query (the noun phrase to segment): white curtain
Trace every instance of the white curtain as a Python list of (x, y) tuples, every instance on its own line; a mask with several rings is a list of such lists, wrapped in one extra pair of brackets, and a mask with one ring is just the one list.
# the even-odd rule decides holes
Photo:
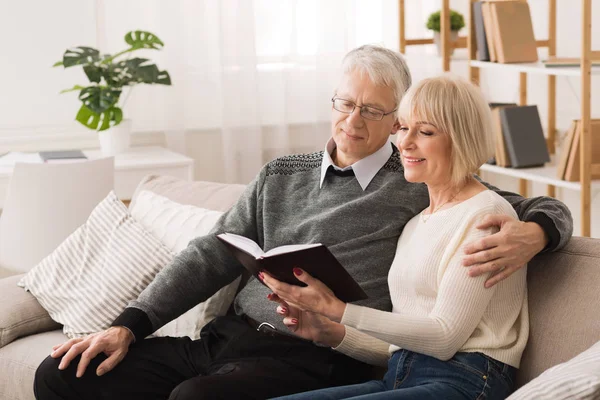
[[(66, 70), (50, 67), (67, 48), (80, 45), (97, 47), (104, 53), (115, 53), (126, 48), (123, 38), (126, 32), (139, 29), (153, 32), (166, 43), (163, 51), (141, 51), (134, 55), (150, 58), (172, 75), (173, 87), (138, 85), (127, 98), (124, 117), (132, 119), (134, 133), (165, 132), (168, 147), (196, 158), (196, 177), (204, 179), (203, 169), (220, 171), (207, 177), (232, 182), (248, 182), (265, 162), (281, 154), (321, 150), (329, 134), (330, 98), (339, 78), (338, 68), (342, 57), (348, 50), (365, 43), (376, 43), (398, 50), (398, 0), (61, 0), (60, 6), (27, 0), (20, 2), (5, 2), (0, 5), (0, 35), (10, 38), (5, 53), (13, 55), (12, 62), (0, 64), (0, 79), (3, 89), (0, 104), (4, 112), (0, 127), (0, 140), (38, 135), (55, 144), (57, 136), (69, 133), (88, 138), (90, 132), (73, 120), (80, 103), (75, 93), (59, 95), (59, 90), (88, 81), (79, 67)], [(439, 8), (440, 0), (405, 0), (407, 37), (423, 37), (430, 34), (424, 27), (428, 13)], [(441, 72), (440, 59), (426, 56), (435, 50), (418, 46), (408, 49), (408, 61), (415, 79)], [(469, 0), (453, 0), (452, 6), (464, 12)], [(63, 140), (53, 146), (78, 147), (75, 135), (72, 143)], [(33, 6), (39, 12), (30, 14)]]
[(194, 0), (162, 1), (158, 0), (96, 0), (99, 45), (103, 51), (115, 52), (123, 48), (123, 34), (131, 29), (150, 30), (165, 42), (163, 51), (141, 54), (156, 61), (159, 68), (168, 70), (174, 84), (170, 87), (135, 87), (124, 110), (133, 119), (134, 131), (166, 131), (168, 145), (176, 150), (189, 152), (190, 135), (212, 132), (218, 132), (220, 146), (203, 150), (222, 153), (223, 165), (214, 166), (225, 170), (225, 181), (245, 183), (252, 179), (264, 163), (277, 156), (297, 152), (321, 150), (329, 136), (330, 99), (339, 78), (338, 68), (343, 55), (352, 48), (365, 43), (377, 43), (397, 49), (397, 2), (392, 0)]

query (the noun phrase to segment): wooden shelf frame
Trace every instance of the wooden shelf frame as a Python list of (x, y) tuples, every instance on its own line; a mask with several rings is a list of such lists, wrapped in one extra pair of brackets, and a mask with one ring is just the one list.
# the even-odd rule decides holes
[[(540, 73), (547, 74), (548, 96), (547, 146), (550, 154), (555, 154), (556, 108), (556, 76), (579, 76), (581, 80), (581, 90), (580, 119), (582, 127), (580, 145), (580, 179), (579, 183), (568, 182), (547, 176), (546, 172), (553, 168), (539, 169), (524, 169), (519, 172), (513, 169), (494, 166), (483, 166), (482, 170), (520, 178), (520, 191), (522, 195), (527, 196), (527, 181), (534, 181), (548, 183), (547, 195), (554, 197), (556, 186), (580, 191), (581, 215), (581, 235), (590, 237), (591, 233), (591, 210), (592, 172), (600, 169), (600, 164), (592, 164), (591, 127), (591, 75), (600, 72), (597, 68), (592, 69), (592, 59), (600, 59), (600, 51), (593, 51), (591, 47), (591, 21), (592, 5), (591, 0), (580, 0), (582, 5), (581, 28), (582, 43), (581, 48), (581, 63), (578, 69), (572, 67), (558, 68), (548, 68), (535, 64), (504, 64), (476, 61), (476, 47), (472, 7), (472, 3), (479, 0), (471, 0), (468, 15), (468, 29), (467, 44), (469, 56), (469, 79), (479, 85), (480, 68), (504, 68), (508, 70), (516, 70), (520, 75), (520, 95), (519, 104), (523, 105), (527, 104), (527, 73)], [(556, 0), (548, 0), (549, 13), (548, 34), (548, 40), (537, 41), (538, 47), (548, 47), (548, 56), (556, 55), (556, 25), (557, 21)]]
[[(467, 48), (468, 41), (468, 37), (459, 37), (454, 43), (450, 39), (450, 9), (449, 4), (450, 0), (442, 0), (442, 3), (440, 19), (441, 23), (440, 32), (440, 36), (443, 65), (443, 71), (450, 71), (450, 64), (451, 50), (454, 48)], [(434, 40), (429, 38), (421, 39), (406, 39), (405, 32), (405, 0), (398, 0), (399, 10), (399, 46), (401, 54), (405, 54), (406, 50), (406, 46), (430, 44), (434, 44)]]

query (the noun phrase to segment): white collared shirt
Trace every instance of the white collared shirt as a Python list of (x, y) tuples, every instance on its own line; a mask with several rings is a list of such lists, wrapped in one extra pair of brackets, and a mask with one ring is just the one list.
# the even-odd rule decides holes
[(325, 147), (321, 169), (320, 188), (322, 187), (328, 167), (331, 166), (340, 171), (353, 170), (356, 178), (364, 192), (371, 181), (378, 172), (385, 164), (392, 154), (393, 150), (389, 141), (374, 153), (364, 158), (345, 168), (341, 168), (335, 165), (331, 157), (331, 154), (337, 146), (332, 138), (330, 138)]

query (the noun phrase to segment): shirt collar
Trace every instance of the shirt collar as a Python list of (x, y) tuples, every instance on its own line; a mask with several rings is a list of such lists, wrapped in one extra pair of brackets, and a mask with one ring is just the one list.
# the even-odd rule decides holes
[(345, 168), (341, 168), (335, 165), (331, 157), (331, 154), (336, 147), (335, 141), (331, 137), (326, 145), (322, 161), (320, 183), (320, 187), (321, 189), (325, 178), (327, 170), (330, 166), (338, 170), (343, 171), (350, 169), (354, 171), (356, 178), (364, 192), (369, 184), (378, 172), (385, 164), (393, 153), (393, 149), (389, 141), (374, 153), (364, 158)]

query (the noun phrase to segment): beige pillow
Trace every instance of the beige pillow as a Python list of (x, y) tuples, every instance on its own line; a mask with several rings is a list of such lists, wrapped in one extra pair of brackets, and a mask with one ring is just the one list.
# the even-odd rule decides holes
[(50, 318), (48, 313), (31, 294), (16, 285), (24, 275), (22, 274), (0, 279), (0, 348), (21, 337), (50, 330), (59, 329), (61, 326)]
[(538, 400), (595, 399), (600, 398), (600, 342), (598, 342), (587, 350), (568, 361), (550, 368), (511, 395), (508, 399), (513, 400), (525, 400), (534, 399)]
[[(175, 254), (185, 249), (190, 241), (197, 237), (208, 234), (223, 213), (189, 205), (182, 205), (150, 191), (145, 190), (138, 193), (135, 204), (131, 208), (132, 216), (151, 232)], [(156, 331), (153, 336), (187, 336), (193, 339), (199, 339), (201, 328), (217, 316), (225, 315), (235, 296), (240, 280), (239, 278), (230, 284), (224, 287), (207, 300), (197, 305), (187, 312)]]

